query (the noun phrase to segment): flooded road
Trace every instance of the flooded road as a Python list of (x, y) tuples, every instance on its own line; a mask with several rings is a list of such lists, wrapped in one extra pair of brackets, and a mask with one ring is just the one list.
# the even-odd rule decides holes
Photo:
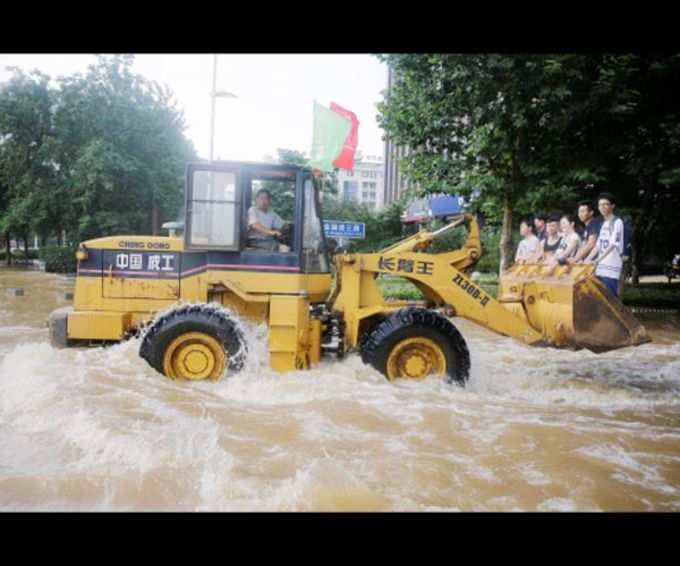
[(137, 339), (108, 348), (57, 350), (50, 348), (45, 320), (52, 309), (69, 304), (64, 294), (73, 289), (73, 278), (34, 271), (0, 268), (0, 510), (404, 510), (425, 511), (680, 510), (680, 319), (659, 314), (640, 316), (652, 336), (653, 343), (599, 355), (528, 347), (460, 319), (454, 319), (472, 351), (472, 374), (466, 390), (431, 378), (421, 382), (391, 384), (353, 355), (341, 362), (325, 362), (312, 371), (278, 375), (268, 369), (265, 326), (248, 326), (250, 354), (245, 371), (218, 384), (173, 382), (156, 373), (138, 355)]

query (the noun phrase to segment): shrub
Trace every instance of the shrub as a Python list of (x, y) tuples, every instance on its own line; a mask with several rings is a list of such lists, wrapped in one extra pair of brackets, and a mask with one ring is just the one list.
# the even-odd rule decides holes
[(422, 294), (414, 284), (405, 279), (392, 276), (382, 275), (378, 279), (377, 283), (381, 292), (386, 299), (407, 300), (420, 300), (424, 298)]
[(77, 261), (75, 255), (75, 249), (71, 247), (48, 247), (40, 250), (39, 256), (45, 263), (45, 271), (55, 273), (75, 273), (77, 268)]
[(17, 249), (12, 252), (13, 258), (19, 261), (23, 261), (27, 260), (38, 259), (39, 257), (39, 250), (31, 249), (28, 250), (28, 256), (23, 249)]
[(499, 249), (500, 235), (500, 230), (492, 226), (486, 226), (480, 230), (480, 237), (482, 245), (482, 255), (475, 268), (477, 271), (489, 273), (498, 273), (500, 264), (500, 253)]
[(677, 309), (680, 304), (680, 285), (670, 285), (666, 283), (644, 283), (637, 286), (626, 284), (623, 291), (623, 301), (626, 305), (643, 307), (656, 308)]
[[(14, 249), (11, 253), (12, 262), (20, 263), (28, 260), (39, 259), (39, 250), (30, 249), (27, 257), (23, 249)], [(0, 262), (6, 262), (7, 258), (6, 250), (2, 249), (4, 250), (0, 250)]]

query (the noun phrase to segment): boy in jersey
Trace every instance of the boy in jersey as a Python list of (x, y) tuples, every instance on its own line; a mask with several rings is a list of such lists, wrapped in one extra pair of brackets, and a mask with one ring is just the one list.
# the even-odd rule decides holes
[(601, 228), (594, 248), (585, 259), (585, 263), (594, 263), (596, 267), (596, 276), (615, 296), (619, 297), (619, 280), (623, 265), (622, 254), (623, 256), (624, 228), (622, 220), (614, 215), (616, 205), (614, 195), (605, 191), (598, 196), (598, 207), (603, 219)]

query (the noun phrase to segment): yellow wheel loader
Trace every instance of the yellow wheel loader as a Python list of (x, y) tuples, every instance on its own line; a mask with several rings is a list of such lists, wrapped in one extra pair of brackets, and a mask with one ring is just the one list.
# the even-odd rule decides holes
[[(182, 237), (119, 236), (83, 241), (77, 250), (78, 268), (73, 306), (53, 311), (48, 322), (52, 344), (62, 347), (117, 342), (139, 333), (142, 337), (139, 354), (159, 372), (171, 378), (216, 380), (241, 368), (248, 347), (241, 324), (243, 318), (267, 323), (270, 367), (279, 372), (309, 368), (326, 356), (355, 351), (390, 380), (401, 378), (420, 379), (432, 373), (463, 385), (469, 376), (470, 356), (464, 339), (450, 319), (458, 315), (494, 331), (534, 345), (605, 350), (648, 342), (646, 331), (615, 296), (594, 277), (592, 266), (564, 266), (546, 276), (541, 265), (516, 266), (502, 277), (496, 300), (468, 277), (482, 252), (476, 217), (465, 213), (439, 231), (418, 233), (376, 253), (337, 253), (334, 289), (322, 225), (317, 181), (309, 169), (294, 166), (235, 162), (189, 164), (186, 177), (184, 230)], [(265, 251), (251, 241), (246, 218), (258, 189), (276, 187), (278, 213), (289, 214), (289, 230), (283, 231), (289, 252)], [(410, 281), (423, 293), (423, 302), (385, 301), (376, 282), (379, 274), (397, 275)], [(460, 249), (429, 254), (433, 240), (458, 226), (465, 226), (468, 238)]]

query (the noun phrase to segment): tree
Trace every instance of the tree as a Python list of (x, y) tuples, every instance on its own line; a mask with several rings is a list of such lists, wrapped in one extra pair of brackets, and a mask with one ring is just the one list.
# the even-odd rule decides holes
[(680, 233), (674, 217), (680, 203), (680, 102), (676, 95), (680, 86), (680, 54), (628, 54), (602, 56), (593, 81), (592, 98), (599, 97), (599, 103), (593, 106), (597, 111), (588, 123), (590, 139), (598, 150), (595, 157), (604, 171), (599, 189), (606, 188), (619, 197), (618, 212), (629, 215), (633, 223), (632, 254), (633, 283), (639, 283), (639, 269), (644, 255), (654, 251), (668, 255), (678, 252), (673, 249)]
[(133, 56), (99, 57), (97, 64), (89, 67), (86, 73), (60, 79), (60, 99), (55, 114), (56, 151), (63, 175), (62, 180), (71, 195), (69, 227), (73, 240), (117, 233), (159, 233), (161, 220), (175, 217), (182, 202), (184, 172), (187, 161), (196, 157), (193, 147), (183, 134), (185, 127), (183, 115), (176, 107), (169, 90), (132, 72)]
[(37, 71), (27, 74), (15, 68), (13, 76), (0, 92), (0, 206), (0, 230), (26, 238), (32, 230), (43, 238), (66, 231), (71, 243), (97, 236), (126, 233), (159, 233), (161, 220), (175, 218), (182, 201), (186, 162), (195, 158), (195, 151), (184, 135), (185, 126), (182, 112), (178, 109), (170, 91), (132, 72), (133, 56), (102, 57), (83, 74), (60, 78), (55, 89), (51, 86), (49, 77)]
[(593, 199), (605, 188), (619, 196), (619, 212), (633, 219), (634, 282), (642, 256), (652, 250), (673, 253), (664, 246), (678, 240), (678, 226), (672, 216), (680, 203), (680, 101), (675, 94), (680, 86), (680, 56), (676, 54), (644, 54), (536, 55), (509, 56), (489, 55), (392, 55), (380, 57), (392, 67), (398, 79), (379, 107), (379, 120), (394, 143), (410, 146), (414, 154), (401, 160), (404, 175), (424, 187), (424, 192), (458, 192), (466, 195), (478, 190), (477, 206), (486, 213), (492, 223), (502, 217), (501, 268), (507, 266), (512, 215), (546, 209), (574, 210), (576, 197)]
[[(359, 251), (375, 250), (395, 241), (401, 237), (401, 215), (404, 209), (403, 203), (394, 203), (386, 209), (377, 213), (362, 205), (349, 201), (338, 199), (338, 185), (336, 171), (321, 174), (321, 196), (323, 218), (328, 219), (361, 222), (366, 223), (366, 238), (362, 241), (354, 241), (354, 248)], [(272, 193), (272, 206), (283, 218), (292, 218), (292, 195), (285, 196), (290, 187), (277, 181), (268, 181), (264, 185)], [(279, 163), (306, 166), (308, 160), (302, 152), (295, 150), (278, 148), (277, 153)]]
[(8, 188), (1, 180), (0, 183), (0, 249), (4, 248), (5, 250), (7, 266), (11, 265), (11, 253), (10, 240), (11, 236), (8, 230), (4, 230), (4, 217), (6, 213), (7, 205), (9, 199)]
[(548, 206), (572, 204), (578, 186), (597, 179), (597, 172), (586, 169), (572, 155), (568, 141), (562, 138), (572, 108), (569, 104), (572, 82), (580, 80), (580, 68), (566, 65), (569, 56), (532, 55), (463, 55), (393, 54), (379, 57), (394, 69), (397, 79), (379, 106), (379, 122), (393, 142), (411, 148), (413, 153), (401, 161), (403, 174), (423, 187), (425, 193), (454, 192), (465, 195), (478, 194), (476, 206), (488, 215), (491, 221), (502, 219), (500, 247), (502, 270), (508, 266), (512, 256), (511, 233), (513, 214), (518, 211), (524, 213)]
[(49, 231), (49, 225), (57, 221), (60, 199), (55, 199), (56, 183), (56, 166), (51, 155), (51, 142), (53, 134), (52, 113), (56, 94), (49, 84), (49, 77), (38, 71), (25, 73), (16, 68), (9, 68), (14, 74), (0, 92), (0, 187), (0, 231), (5, 234), (8, 264), (11, 260), (9, 252), (9, 241), (12, 234), (23, 239), (26, 251), (31, 230), (44, 234)]
[[(288, 164), (302, 166), (307, 166), (309, 160), (308, 159), (303, 152), (297, 150), (278, 148), (277, 153), (278, 157), (277, 161), (282, 164)], [(335, 171), (331, 172), (324, 172), (321, 177), (321, 185), (322, 191), (326, 194), (336, 195), (338, 190), (337, 185), (337, 176)]]
[[(272, 208), (283, 218), (290, 219), (294, 218), (294, 188), (289, 181), (281, 181), (269, 180), (262, 183), (262, 187), (268, 190), (272, 196), (271, 201)], [(276, 161), (281, 164), (295, 165), (303, 167), (307, 165), (308, 161), (303, 152), (291, 149), (278, 148)], [(337, 182), (335, 172), (331, 173), (324, 173), (321, 179), (321, 187), (323, 192), (327, 194), (335, 194), (337, 191)]]
[(375, 251), (393, 243), (402, 237), (402, 229), (401, 216), (404, 210), (404, 202), (397, 201), (377, 212), (355, 202), (331, 197), (323, 199), (322, 210), (324, 219), (354, 222), (363, 222), (365, 226), (365, 240), (352, 240), (352, 249), (362, 252)]

